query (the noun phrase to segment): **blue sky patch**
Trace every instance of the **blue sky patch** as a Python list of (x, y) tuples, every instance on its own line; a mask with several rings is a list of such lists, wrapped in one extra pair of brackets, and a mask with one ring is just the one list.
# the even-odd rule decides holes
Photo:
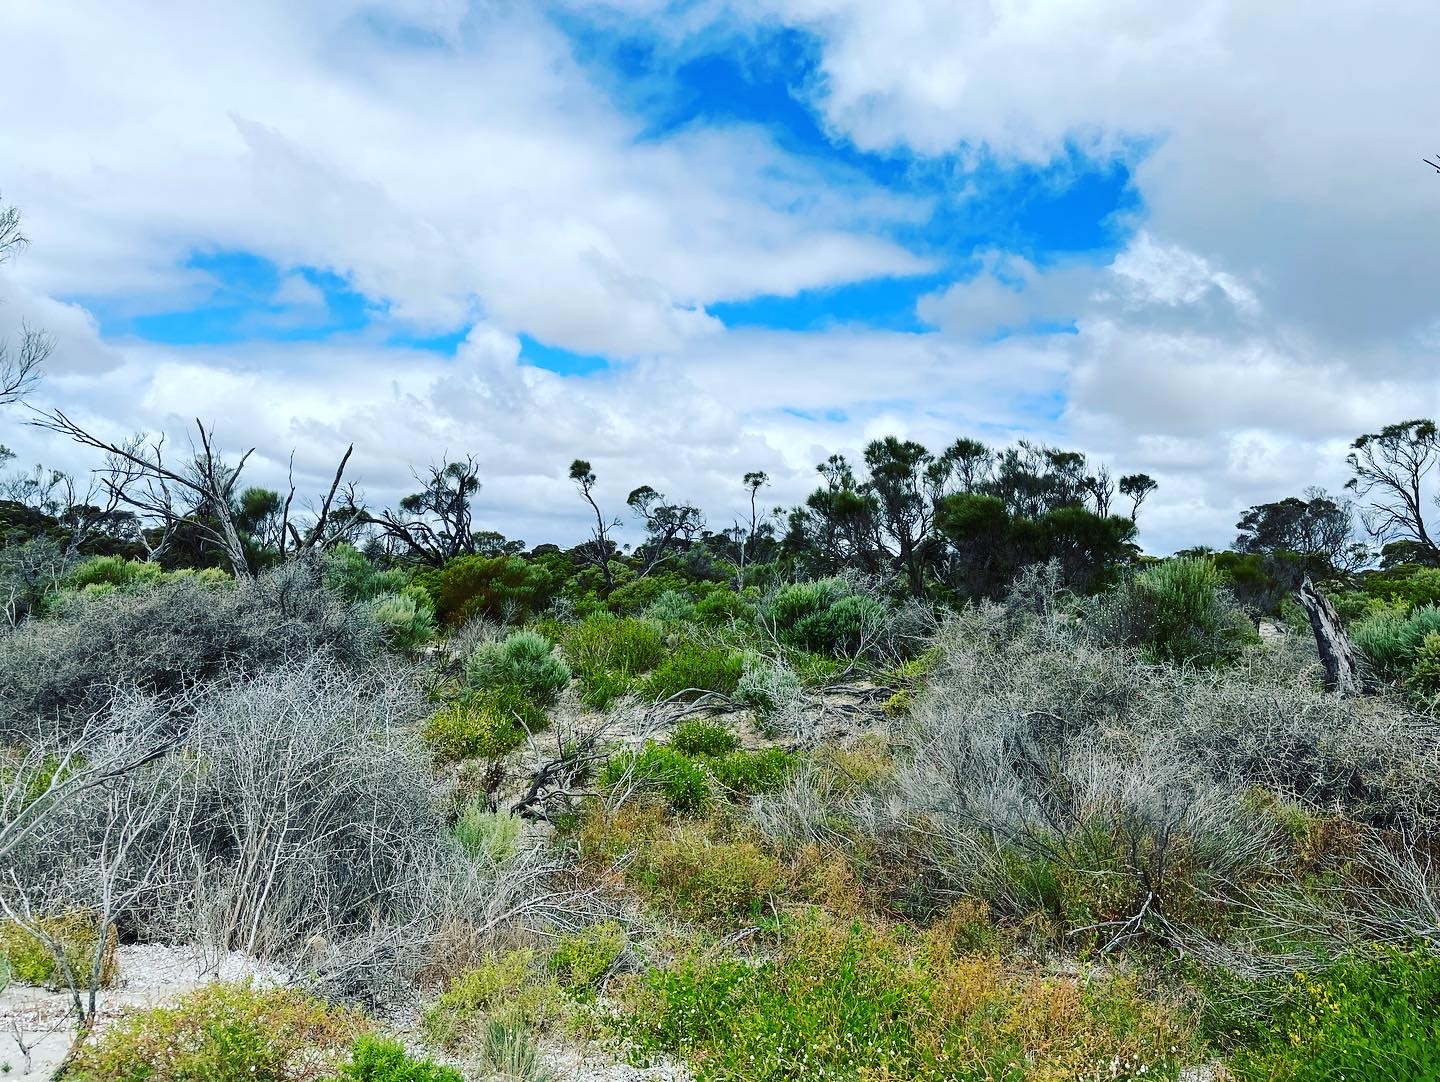
[(521, 344), (520, 359), (521, 363), (568, 376), (585, 376), (606, 369), (610, 362), (602, 356), (581, 354), (545, 344), (526, 334), (520, 334), (519, 339)]

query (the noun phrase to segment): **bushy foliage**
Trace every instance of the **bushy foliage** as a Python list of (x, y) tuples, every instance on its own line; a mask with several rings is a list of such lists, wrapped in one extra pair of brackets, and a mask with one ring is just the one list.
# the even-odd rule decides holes
[(542, 635), (528, 630), (513, 633), (501, 642), (486, 644), (475, 651), (466, 666), (466, 680), (471, 687), (482, 690), (513, 689), (541, 708), (552, 707), (571, 680), (570, 668), (555, 653), (552, 644)]
[(719, 783), (727, 789), (743, 795), (757, 795), (772, 792), (784, 785), (795, 765), (795, 757), (784, 749), (773, 747), (754, 751), (735, 751), (709, 760), (708, 765)]
[(224, 588), (208, 585), (197, 576), (176, 576), (138, 593), (111, 592), (68, 607), (51, 619), (33, 620), (0, 639), (0, 726), (21, 733), (32, 732), (39, 718), (57, 719), (65, 726), (75, 726), (104, 708), (119, 687), (167, 697), (235, 668), (260, 668), (323, 650), (338, 666), (355, 667), (372, 661), (384, 650), (381, 628), (369, 615), (324, 587), (319, 564), (294, 561), (251, 581)]
[(664, 624), (678, 624), (692, 622), (696, 619), (697, 612), (695, 603), (684, 594), (674, 590), (668, 590), (661, 594), (644, 609), (645, 618)]
[(664, 639), (659, 626), (652, 621), (632, 618), (619, 618), (603, 613), (590, 616), (566, 630), (562, 640), (562, 652), (578, 677), (582, 702), (595, 709), (606, 709), (613, 700), (631, 689), (637, 679), (652, 670), (664, 658)]
[(554, 593), (554, 584), (549, 573), (542, 565), (513, 556), (494, 556), (466, 555), (450, 560), (442, 568), (420, 572), (414, 581), (431, 596), (437, 617), (446, 626), (454, 627), (481, 617), (510, 622), (521, 622), (543, 609)]
[(1375, 673), (1383, 679), (1400, 681), (1408, 677), (1427, 636), (1440, 630), (1440, 607), (1425, 605), (1407, 612), (1388, 608), (1361, 619), (1350, 628), (1351, 639)]
[(627, 938), (624, 928), (616, 921), (607, 921), (558, 938), (548, 958), (548, 966), (563, 989), (571, 996), (583, 1000), (591, 999), (607, 976), (613, 971), (626, 946)]
[(900, 931), (810, 919), (788, 925), (777, 957), (757, 962), (721, 953), (697, 954), (643, 975), (626, 990), (620, 1028), (641, 1053), (665, 1052), (686, 1058), (700, 1081), (742, 1079), (767, 1082), (798, 1078), (852, 1077), (900, 1078), (930, 1082), (991, 1079), (1175, 1078), (1194, 1046), (1183, 1018), (1175, 1010), (1145, 1001), (1132, 980), (1066, 978), (1007, 972), (994, 957), (961, 955), (937, 937), (910, 937)]
[(452, 829), (452, 835), (470, 857), (493, 864), (501, 864), (514, 857), (518, 849), (522, 824), (515, 816), (490, 810), (482, 802), (474, 801), (464, 808)]
[(727, 647), (688, 640), (680, 643), (652, 670), (641, 686), (641, 693), (652, 699), (694, 698), (708, 691), (729, 695), (735, 691), (743, 671), (744, 655)]
[(1250, 620), (1225, 592), (1222, 577), (1208, 557), (1177, 557), (1145, 568), (1111, 594), (1101, 599), (1090, 617), (1098, 631), (1114, 640), (1141, 647), (1151, 658), (1168, 663), (1210, 666), (1233, 661), (1246, 646), (1259, 640)]
[(518, 949), (489, 955), (480, 965), (462, 975), (422, 1016), (421, 1028), (428, 1041), (438, 1047), (451, 1050), (478, 1046), (483, 1039), (487, 1022), (512, 1027), (542, 1029), (558, 1021), (565, 1012), (564, 997), (561, 989), (532, 949)]
[(356, 1039), (370, 1027), (358, 1012), (332, 1007), (295, 989), (258, 987), (244, 984), (211, 984), (185, 996), (173, 1006), (148, 1009), (122, 1017), (79, 1048), (68, 1076), (83, 1082), (254, 1082), (331, 1082), (343, 1069)]
[(1318, 975), (1296, 974), (1272, 1020), (1263, 1027), (1255, 1046), (1241, 1049), (1230, 1063), (1237, 1082), (1268, 1082), (1277, 1078), (1293, 1082), (1323, 1082), (1344, 1077), (1377, 1082), (1417, 1082), (1440, 1079), (1440, 960), (1430, 953), (1391, 950), (1346, 960)]
[(800, 649), (829, 654), (853, 654), (880, 633), (886, 618), (885, 607), (873, 597), (855, 591), (848, 580), (836, 577), (786, 585), (764, 600), (761, 606), (761, 617), (773, 627), (781, 642)]
[(436, 627), (434, 615), (423, 592), (408, 587), (404, 593), (390, 593), (378, 595), (370, 602), (369, 611), (383, 629), (387, 640), (392, 647), (404, 651), (414, 651), (434, 638)]
[(648, 741), (641, 751), (627, 750), (611, 758), (600, 772), (597, 782), (601, 789), (626, 793), (653, 793), (659, 795), (671, 809), (682, 812), (698, 811), (709, 805), (712, 799), (711, 783), (706, 771), (686, 755), (668, 746)]
[(324, 580), (325, 585), (350, 602), (368, 602), (386, 594), (401, 593), (411, 584), (411, 572), (401, 568), (379, 569), (363, 554), (348, 545), (339, 545), (325, 554)]
[[(79, 987), (85, 987), (88, 983), (99, 943), (96, 915), (86, 910), (77, 908), (63, 913), (37, 918), (39, 936), (11, 920), (0, 919), (0, 957), (6, 958), (11, 979), (28, 984), (59, 989), (69, 988), (66, 966)], [(112, 987), (119, 975), (116, 953), (117, 935), (111, 926), (101, 953), (100, 987)], [(47, 939), (59, 946), (59, 953), (48, 943)]]
[(725, 726), (700, 720), (688, 720), (677, 725), (672, 735), (670, 743), (672, 748), (688, 756), (722, 756), (736, 750), (740, 745), (740, 738)]
[(427, 1059), (411, 1057), (399, 1042), (366, 1034), (357, 1038), (352, 1048), (349, 1062), (342, 1067), (335, 1082), (465, 1082), (462, 1074), (454, 1068), (437, 1064)]
[(550, 723), (544, 711), (522, 691), (512, 686), (503, 685), (482, 691), (465, 693), (431, 715), (424, 728), (424, 736), (439, 762), (454, 762), (475, 758), (491, 760), (499, 759), (523, 744), (529, 734), (543, 732)]
[(781, 662), (772, 661), (757, 654), (746, 655), (743, 672), (734, 692), (737, 702), (752, 708), (760, 721), (769, 723), (784, 716), (801, 698), (803, 687), (800, 677), (788, 666)]

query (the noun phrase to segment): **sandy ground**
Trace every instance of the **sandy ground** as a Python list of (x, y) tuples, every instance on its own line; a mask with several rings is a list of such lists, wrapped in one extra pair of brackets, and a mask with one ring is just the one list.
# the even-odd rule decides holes
[[(210, 981), (251, 979), (261, 982), (279, 981), (284, 976), (238, 953), (204, 960), (191, 950), (149, 945), (131, 945), (118, 947), (119, 985), (101, 993), (101, 1024), (129, 1010), (161, 1005)], [(73, 1030), (68, 995), (26, 985), (12, 984), (0, 994), (0, 1079), (33, 1082), (49, 1078), (69, 1047)], [(594, 1060), (586, 1050), (562, 1047), (542, 1048), (543, 1059), (558, 1082), (688, 1082), (690, 1075), (684, 1068), (668, 1065), (640, 1068)], [(466, 1078), (480, 1081), (485, 1075), (466, 1069)], [(28, 1067), (21, 1043), (30, 1049)]]

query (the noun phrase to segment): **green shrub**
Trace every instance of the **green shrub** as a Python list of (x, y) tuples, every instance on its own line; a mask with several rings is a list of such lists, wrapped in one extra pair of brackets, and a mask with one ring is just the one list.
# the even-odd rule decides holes
[(695, 604), (694, 616), (697, 621), (710, 625), (721, 625), (733, 622), (746, 622), (753, 621), (755, 617), (755, 606), (727, 587), (720, 586), (711, 590)]
[(1240, 1050), (1230, 1065), (1239, 1082), (1285, 1079), (1289, 1082), (1327, 1082), (1334, 1079), (1363, 1079), (1367, 1082), (1433, 1082), (1440, 1079), (1440, 960), (1427, 952), (1384, 951), (1365, 958), (1351, 959), (1318, 976), (1296, 975), (1271, 1023), (1263, 1027), (1256, 1046)]
[(691, 698), (708, 691), (733, 695), (743, 672), (744, 660), (742, 655), (728, 648), (689, 641), (680, 643), (649, 675), (642, 687), (642, 694), (654, 699)]
[(901, 1079), (928, 1082), (993, 1079), (1177, 1078), (1180, 1066), (1199, 1051), (1184, 1018), (1144, 1000), (1134, 980), (1097, 978), (1082, 985), (1077, 979), (1006, 970), (996, 955), (961, 955), (942, 937), (811, 918), (784, 923), (778, 956), (757, 963), (722, 953), (697, 954), (642, 975), (624, 992), (618, 1028), (640, 1054), (668, 1053), (688, 1060), (700, 1082), (846, 1078)]
[(674, 590), (667, 590), (659, 596), (644, 609), (645, 618), (664, 624), (674, 624), (692, 622), (696, 619), (696, 604), (684, 594)]
[(528, 698), (514, 688), (502, 687), (484, 691), (468, 693), (441, 708), (426, 723), (423, 735), (439, 762), (455, 762), (472, 758), (498, 759), (523, 744), (528, 734), (544, 731), (550, 722), (545, 713)]
[(832, 655), (851, 655), (857, 652), (883, 628), (888, 616), (886, 605), (856, 590), (842, 578), (828, 578), (814, 581), (790, 584), (775, 592), (760, 608), (762, 619), (771, 624), (782, 643), (803, 650)]
[[(383, 595), (403, 593), (410, 584), (411, 573), (401, 568), (380, 570), (364, 555), (348, 545), (340, 545), (326, 553), (323, 577), (326, 586), (351, 602), (369, 602)], [(425, 607), (430, 608), (429, 595), (425, 595)]]
[(1418, 698), (1430, 700), (1440, 697), (1440, 632), (1433, 631), (1426, 634), (1416, 651), (1416, 655), (1406, 679), (1406, 688)]
[(606, 602), (611, 612), (634, 615), (644, 611), (657, 602), (666, 593), (683, 594), (686, 585), (684, 579), (675, 574), (663, 574), (634, 579), (620, 584), (607, 597)]
[(387, 640), (392, 647), (404, 651), (414, 651), (434, 638), (436, 627), (435, 617), (423, 592), (410, 587), (405, 593), (388, 593), (379, 595), (370, 602), (370, 614), (384, 629)]
[(669, 744), (676, 750), (688, 756), (724, 756), (740, 747), (740, 738), (724, 726), (699, 720), (689, 720), (676, 725)]
[(761, 918), (766, 904), (777, 897), (785, 881), (784, 867), (751, 837), (714, 837), (708, 824), (685, 822), (646, 842), (627, 871), (628, 879), (643, 890), (653, 905), (675, 919), (718, 927), (731, 927), (736, 920), (756, 921)]
[(688, 757), (670, 747), (647, 741), (642, 751), (627, 750), (611, 758), (600, 772), (597, 783), (602, 790), (611, 790), (622, 785), (629, 785), (635, 793), (654, 793), (660, 795), (672, 809), (682, 812), (698, 811), (708, 806), (712, 798), (710, 780), (705, 770)]
[[(0, 918), (0, 955), (8, 960), (11, 978), (22, 983), (58, 989), (68, 987), (65, 972), (54, 952), (46, 943), (14, 922)], [(85, 988), (94, 963), (99, 938), (95, 914), (79, 908), (58, 914), (40, 917), (36, 923), (44, 934), (57, 943), (78, 984)], [(116, 956), (116, 936), (113, 926), (108, 933), (101, 961), (100, 982), (102, 987), (111, 987), (119, 976)]]
[(654, 668), (665, 657), (664, 640), (660, 629), (654, 622), (635, 618), (621, 618), (602, 613), (593, 615), (570, 628), (562, 642), (562, 650), (567, 660), (583, 680), (597, 672), (617, 673), (632, 676), (643, 674)]
[(466, 806), (452, 829), (452, 835), (464, 850), (473, 858), (495, 864), (503, 863), (513, 857), (518, 850), (522, 824), (516, 816), (490, 810), (483, 802), (475, 801)]
[(541, 1066), (536, 1045), (525, 1027), (492, 1021), (487, 1024), (480, 1053), (480, 1060), (498, 1082), (555, 1082), (556, 1075)]
[(736, 751), (708, 763), (718, 782), (726, 788), (745, 795), (755, 795), (772, 792), (784, 785), (795, 765), (795, 756), (781, 748), (768, 748), (755, 751)]
[(1349, 629), (1352, 642), (1374, 669), (1377, 675), (1389, 680), (1402, 680), (1407, 677), (1427, 636), (1440, 630), (1440, 608), (1426, 604), (1407, 613), (1391, 608), (1363, 618)]
[(515, 689), (542, 709), (552, 706), (569, 683), (571, 676), (569, 667), (556, 655), (550, 642), (535, 632), (520, 631), (510, 634), (503, 642), (486, 644), (475, 651), (466, 668), (466, 680), (475, 689)]
[(335, 1082), (465, 1082), (462, 1074), (454, 1068), (437, 1064), (430, 1060), (411, 1058), (399, 1042), (366, 1034), (356, 1039), (351, 1051), (351, 1059), (341, 1070)]
[(518, 623), (541, 611), (553, 595), (553, 581), (545, 568), (516, 556), (494, 556), (466, 555), (450, 560), (442, 568), (421, 572), (414, 581), (431, 596), (437, 617), (447, 626), (455, 627), (480, 617)]
[(564, 1015), (564, 998), (559, 986), (538, 962), (534, 950), (520, 949), (488, 955), (481, 965), (465, 973), (422, 1015), (421, 1028), (428, 1041), (437, 1047), (449, 1050), (476, 1046), (486, 1023), (542, 1029), (559, 1020)]
[(138, 588), (157, 583), (163, 579), (164, 573), (159, 564), (132, 560), (117, 556), (96, 556), (82, 563), (66, 577), (66, 585), (75, 589), (107, 585), (119, 590)]
[(1393, 603), (1399, 602), (1410, 608), (1440, 604), (1440, 569), (1409, 563), (1378, 571), (1373, 571), (1364, 576), (1363, 589), (1371, 597)]
[(1098, 625), (1113, 638), (1139, 646), (1155, 660), (1177, 664), (1185, 663), (1208, 667), (1233, 661), (1246, 646), (1259, 640), (1252, 623), (1224, 591), (1222, 577), (1208, 557), (1176, 557), (1146, 567), (1101, 603)]
[(171, 1006), (144, 1010), (121, 1017), (79, 1048), (68, 1077), (85, 1082), (323, 1082), (341, 1072), (358, 1037), (370, 1028), (359, 1012), (334, 1007), (291, 988), (258, 988), (247, 984), (211, 984), (185, 996)]
[(606, 976), (611, 972), (626, 946), (625, 930), (616, 922), (608, 921), (559, 938), (548, 960), (548, 966), (563, 989), (572, 996), (584, 1000), (591, 999)]

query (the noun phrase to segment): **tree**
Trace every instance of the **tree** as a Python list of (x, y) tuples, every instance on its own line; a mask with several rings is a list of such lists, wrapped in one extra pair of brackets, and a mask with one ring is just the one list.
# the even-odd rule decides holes
[(643, 562), (637, 577), (645, 577), (673, 554), (677, 547), (689, 545), (706, 524), (702, 512), (692, 505), (667, 503), (663, 495), (648, 485), (642, 485), (631, 492), (626, 502), (643, 524), (646, 534), (645, 540), (636, 548), (635, 553)]
[(1427, 479), (1440, 457), (1440, 431), (1431, 419), (1415, 419), (1386, 426), (1378, 432), (1362, 435), (1354, 441), (1346, 460), (1353, 474), (1346, 487), (1370, 501), (1360, 514), (1365, 527), (1382, 545), (1399, 541), (1413, 543), (1415, 553), (1425, 564), (1440, 564), (1440, 549), (1432, 538), (1425, 516)]
[(476, 553), (476, 542), (473, 527), (472, 500), (481, 488), (478, 465), (472, 455), (462, 460), (429, 466), (425, 477), (415, 476), (422, 485), (421, 489), (402, 498), (397, 509), (388, 509), (374, 515), (357, 505), (359, 520), (380, 530), (381, 542), (391, 554), (405, 561), (438, 567), (459, 556)]
[(1132, 501), (1130, 516), (1132, 522), (1136, 521), (1139, 508), (1143, 503), (1158, 487), (1158, 483), (1149, 474), (1138, 473), (1122, 476), (1119, 482), (1119, 492)]
[(742, 483), (748, 495), (750, 514), (748, 530), (740, 546), (739, 563), (743, 578), (743, 570), (753, 557), (757, 541), (757, 535), (760, 521), (757, 502), (759, 490), (770, 484), (770, 479), (765, 471), (750, 471), (744, 475)]
[(569, 468), (569, 477), (576, 484), (584, 499), (594, 513), (596, 521), (590, 540), (580, 547), (578, 551), (581, 559), (597, 569), (602, 576), (606, 593), (614, 589), (615, 582), (610, 563), (613, 552), (613, 543), (610, 538), (610, 531), (620, 526), (618, 518), (606, 520), (592, 494), (597, 478), (588, 460), (575, 459)]
[[(39, 380), (42, 365), (52, 351), (52, 341), (42, 332), (23, 326), (18, 346), (13, 351), (8, 341), (0, 337), (0, 405), (13, 404), (23, 399)], [(0, 203), (0, 266), (15, 257), (28, 246), (28, 240), (21, 230), (21, 218), (18, 208)]]
[[(57, 408), (30, 423), (65, 436), (79, 444), (102, 452), (106, 464), (96, 473), (116, 506), (125, 506), (167, 538), (180, 527), (194, 531), (205, 543), (221, 552), (237, 578), (250, 578), (254, 572), (238, 521), (237, 485), (254, 448), (245, 451), (233, 467), (220, 456), (212, 429), (195, 420), (198, 446), (192, 441), (189, 459), (177, 467), (166, 464), (163, 435), (148, 442), (139, 436), (122, 443), (108, 441), (90, 432)], [(303, 528), (294, 516), (294, 479), (281, 508), (278, 530), (281, 560), (325, 549), (347, 538), (353, 526), (346, 516), (332, 513), (345, 469), (353, 450), (353, 444), (343, 455), (326, 495)]]
[(924, 446), (914, 441), (903, 441), (893, 436), (871, 442), (864, 451), (870, 475), (867, 487), (878, 515), (878, 528), (894, 545), (893, 555), (888, 545), (884, 551), (896, 560), (905, 574), (912, 596), (922, 597), (925, 589), (922, 549), (930, 537), (934, 521), (934, 503), (930, 493), (944, 487), (944, 473), (931, 471), (936, 461)]
[(1236, 551), (1275, 557), (1293, 553), (1300, 565), (1294, 582), (1286, 586), (1296, 590), (1303, 576), (1324, 577), (1357, 569), (1369, 555), (1363, 545), (1355, 544), (1353, 506), (1350, 501), (1336, 501), (1321, 489), (1313, 488), (1305, 493), (1306, 498), (1292, 497), (1250, 507), (1237, 522)]

